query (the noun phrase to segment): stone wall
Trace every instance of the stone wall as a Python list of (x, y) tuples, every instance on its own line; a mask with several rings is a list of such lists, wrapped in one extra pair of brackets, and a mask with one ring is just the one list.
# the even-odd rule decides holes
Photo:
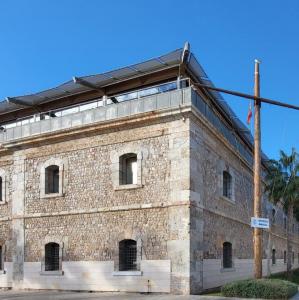
[[(229, 281), (253, 276), (253, 231), (250, 225), (250, 219), (253, 215), (253, 181), (251, 167), (242, 158), (238, 157), (236, 153), (217, 131), (203, 119), (192, 118), (190, 124), (190, 143), (191, 151), (190, 155), (191, 175), (191, 217), (191, 249), (193, 272), (191, 279), (191, 289), (195, 292), (205, 289), (219, 286)], [(286, 231), (284, 224), (285, 214), (280, 206), (274, 207), (264, 196), (263, 203), (263, 216), (271, 219), (272, 208), (276, 209), (275, 224), (271, 224), (270, 230), (263, 230), (263, 262), (265, 275), (286, 270), (286, 265), (283, 261), (283, 252), (286, 248)], [(229, 270), (223, 270), (222, 263), (222, 257), (223, 253), (222, 246), (224, 242), (231, 242), (233, 252), (233, 268)], [(228, 199), (222, 195), (222, 171), (227, 169), (232, 176), (232, 197)], [(291, 234), (292, 246), (295, 256), (293, 268), (299, 267), (298, 257), (299, 245), (298, 223), (294, 221), (295, 232)], [(276, 264), (272, 265), (272, 249), (276, 249)], [(197, 279), (201, 277), (201, 282)]]
[[(7, 269), (12, 271), (5, 277), (0, 277), (0, 285), (11, 285), (15, 288), (51, 288), (68, 289), (81, 283), (80, 289), (138, 291), (170, 292), (180, 294), (198, 293), (205, 289), (214, 287), (234, 279), (252, 276), (252, 230), (249, 224), (252, 213), (252, 168), (235, 151), (219, 133), (200, 116), (180, 110), (170, 115), (153, 115), (151, 120), (141, 117), (135, 125), (120, 122), (112, 127), (99, 125), (82, 134), (76, 128), (76, 135), (68, 135), (64, 132), (38, 138), (14, 145), (7, 145), (6, 153), (0, 159), (0, 174), (5, 174), (7, 203), (0, 204), (0, 242), (5, 243)], [(283, 261), (283, 252), (286, 248), (286, 232), (284, 228), (284, 214), (281, 208), (275, 207), (277, 211), (275, 223), (270, 230), (263, 233), (264, 274), (281, 271), (286, 267)], [(118, 243), (123, 239), (133, 239), (137, 241), (139, 259), (138, 265), (140, 273), (118, 278)], [(62, 246), (62, 269), (66, 274), (58, 276), (43, 275), (44, 245), (52, 240)], [(119, 186), (118, 157), (125, 153), (136, 153), (138, 161), (138, 184)], [(60, 192), (50, 196), (44, 194), (44, 169), (51, 164), (60, 165)], [(233, 268), (228, 272), (222, 268), (222, 245), (226, 240), (233, 244)], [(232, 175), (233, 192), (231, 199), (222, 196), (222, 172), (227, 169)], [(299, 249), (298, 224), (294, 223), (296, 230), (291, 236), (296, 260), (292, 266), (297, 267)], [(264, 216), (271, 216), (272, 206), (265, 198), (263, 208)], [(272, 266), (271, 253), (275, 247), (277, 263)]]
[[(85, 265), (78, 272), (78, 282), (84, 269), (91, 261), (100, 266), (107, 262), (113, 270), (118, 271), (118, 243), (124, 239), (135, 239), (141, 247), (140, 252), (141, 257), (140, 268), (146, 274), (140, 280), (131, 276), (126, 280), (122, 277), (118, 280), (110, 273), (111, 287), (103, 284), (103, 290), (126, 290), (126, 282), (132, 280), (136, 283), (132, 286), (128, 285), (128, 291), (147, 291), (149, 281), (152, 289), (157, 292), (190, 293), (189, 256), (189, 248), (190, 238), (188, 233), (190, 220), (188, 204), (189, 196), (189, 122), (177, 115), (139, 126), (123, 126), (114, 130), (94, 132), (69, 139), (58, 139), (50, 143), (46, 140), (20, 148), (10, 158), (10, 174), (12, 183), (13, 195), (7, 207), (14, 206), (11, 226), (1, 232), (4, 240), (9, 240), (13, 250), (13, 260), (12, 275), (14, 288), (54, 288), (59, 278), (51, 276), (44, 280), (46, 275), (40, 274), (44, 257), (44, 245), (49, 241), (58, 242), (63, 247), (62, 256), (62, 266)], [(141, 178), (138, 186), (118, 187), (115, 183), (114, 171), (115, 158), (125, 151), (139, 153)], [(43, 174), (45, 167), (52, 164), (59, 165), (62, 172), (61, 192), (54, 196), (44, 195)], [(62, 281), (67, 289), (69, 279), (66, 275)], [(92, 281), (86, 280), (86, 289), (93, 287)], [(4, 233), (10, 229), (15, 233), (12, 237)], [(160, 273), (158, 261), (166, 265)], [(165, 282), (166, 286), (161, 287), (159, 276), (164, 274), (161, 282)], [(101, 290), (98, 284), (94, 290)], [(11, 215), (8, 211), (4, 215)], [(63, 289), (63, 284), (58, 287)]]

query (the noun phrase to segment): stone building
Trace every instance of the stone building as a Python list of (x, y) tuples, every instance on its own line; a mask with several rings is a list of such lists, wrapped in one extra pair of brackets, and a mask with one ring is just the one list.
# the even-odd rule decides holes
[[(157, 292), (186, 294), (197, 293), (235, 279), (251, 277), (253, 272), (252, 230), (249, 223), (252, 211), (252, 138), (246, 127), (236, 117), (220, 95), (197, 87), (196, 82), (213, 85), (193, 54), (186, 47), (147, 61), (103, 74), (76, 78), (55, 88), (30, 95), (10, 98), (0, 103), (1, 130), (0, 139), (0, 286), (18, 289), (42, 289)], [(263, 231), (264, 247), (264, 275), (286, 269), (286, 217), (281, 209), (273, 206), (264, 199), (263, 204), (264, 216), (272, 219), (271, 229)], [(299, 267), (298, 224), (294, 223), (292, 229), (293, 267)]]

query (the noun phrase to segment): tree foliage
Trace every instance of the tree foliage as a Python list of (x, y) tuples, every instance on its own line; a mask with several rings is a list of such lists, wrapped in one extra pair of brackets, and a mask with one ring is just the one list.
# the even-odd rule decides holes
[(296, 216), (297, 214), (299, 218), (299, 163), (298, 154), (294, 148), (293, 148), (290, 155), (287, 155), (284, 151), (280, 151), (280, 156), (279, 160), (270, 160), (268, 163), (268, 173), (266, 177), (266, 191), (268, 192), (270, 200), (277, 204), (278, 202), (281, 203), (286, 212), (290, 206), (292, 206)]

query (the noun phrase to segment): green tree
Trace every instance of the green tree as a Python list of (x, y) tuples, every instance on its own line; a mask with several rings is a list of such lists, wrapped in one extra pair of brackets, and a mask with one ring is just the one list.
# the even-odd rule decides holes
[(294, 213), (298, 214), (299, 208), (299, 163), (298, 154), (294, 148), (293, 148), (290, 155), (287, 155), (284, 151), (280, 151), (280, 156), (279, 160), (270, 160), (268, 163), (268, 172), (266, 178), (266, 190), (269, 194), (269, 198), (274, 204), (280, 203), (284, 209), (287, 215), (287, 272), (289, 275), (291, 271), (292, 261), (292, 247), (291, 242), (290, 235), (292, 228)]

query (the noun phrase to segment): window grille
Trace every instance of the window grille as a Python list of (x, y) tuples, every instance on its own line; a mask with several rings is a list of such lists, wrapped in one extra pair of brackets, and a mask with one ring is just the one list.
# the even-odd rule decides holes
[(275, 265), (276, 263), (276, 250), (274, 249), (272, 249), (272, 265)]
[(287, 263), (287, 253), (285, 250), (283, 254), (284, 262), (285, 263)]
[(46, 194), (55, 193), (59, 193), (59, 167), (55, 165), (50, 165), (52, 166), (48, 166), (45, 171), (45, 192)]
[(137, 270), (137, 245), (136, 241), (132, 240), (124, 240), (119, 243), (119, 269), (120, 271), (124, 271)]
[(228, 171), (224, 171), (223, 174), (223, 196), (229, 198), (233, 197), (232, 196), (232, 178)]
[(295, 260), (295, 254), (296, 253), (292, 252), (292, 264), (294, 264)]
[(2, 193), (3, 181), (1, 176), (0, 179), (0, 201), (3, 201), (3, 197)]
[(232, 244), (228, 242), (224, 242), (226, 243), (223, 243), (223, 268), (232, 268)]
[(4, 268), (3, 263), (3, 251), (2, 253), (3, 249), (1, 245), (0, 247), (0, 270), (3, 270), (3, 266)]
[(121, 185), (132, 184), (137, 184), (137, 155), (133, 153), (128, 153), (130, 154), (125, 154), (120, 157), (120, 183)]
[(45, 271), (55, 271), (60, 269), (59, 262), (59, 255), (60, 249), (59, 244), (55, 243), (49, 243), (45, 245)]

